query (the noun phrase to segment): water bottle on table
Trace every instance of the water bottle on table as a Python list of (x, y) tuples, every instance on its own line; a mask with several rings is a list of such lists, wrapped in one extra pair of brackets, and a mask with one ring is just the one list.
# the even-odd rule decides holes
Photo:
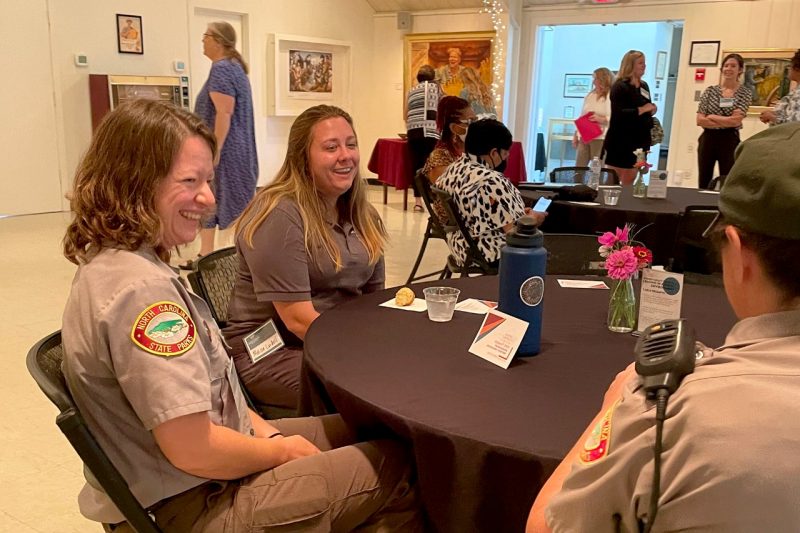
[(594, 156), (589, 165), (590, 173), (589, 175), (588, 186), (596, 190), (599, 188), (600, 183), (601, 163), (598, 156)]
[(499, 310), (510, 315), (525, 321), (529, 324), (517, 353), (518, 358), (538, 354), (540, 348), (542, 314), (547, 253), (543, 245), (543, 235), (537, 228), (535, 218), (524, 216), (517, 221), (514, 229), (506, 237), (506, 245), (501, 252), (499, 271)]

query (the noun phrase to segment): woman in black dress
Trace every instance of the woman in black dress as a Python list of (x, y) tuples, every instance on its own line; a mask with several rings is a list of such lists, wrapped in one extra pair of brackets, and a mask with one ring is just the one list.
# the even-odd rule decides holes
[(634, 151), (639, 148), (645, 151), (649, 151), (651, 144), (650, 132), (653, 124), (652, 117), (658, 108), (652, 103), (649, 86), (641, 79), (646, 67), (644, 54), (636, 50), (629, 50), (622, 59), (617, 80), (613, 85), (610, 92), (611, 106), (611, 117), (603, 149), (606, 166), (615, 169), (623, 185), (632, 183), (636, 176)]

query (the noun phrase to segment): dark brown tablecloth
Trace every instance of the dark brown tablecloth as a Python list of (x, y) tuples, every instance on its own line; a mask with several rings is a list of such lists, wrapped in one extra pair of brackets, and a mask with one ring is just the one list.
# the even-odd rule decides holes
[[(318, 414), (333, 407), (366, 438), (389, 431), (413, 443), (421, 496), (433, 531), (472, 532), (522, 532), (531, 504), (539, 489), (599, 409), (605, 391), (615, 375), (634, 359), (632, 354), (636, 339), (631, 335), (610, 333), (605, 326), (609, 291), (559, 288), (553, 275), (547, 279), (544, 306), (542, 350), (539, 356), (515, 360), (506, 371), (467, 352), (484, 316), (457, 312), (450, 323), (432, 323), (425, 314), (377, 307), (394, 296), (394, 289), (365, 296), (327, 312), (314, 322), (305, 340), (303, 407), (307, 414)], [(699, 339), (718, 346), (735, 320), (721, 289), (701, 286), (685, 286), (684, 313), (697, 330)], [(461, 297), (497, 298), (497, 277), (450, 280), (445, 284), (462, 288)], [(423, 285), (413, 285), (419, 296)]]
[[(614, 206), (599, 205), (595, 206), (562, 201), (554, 201), (548, 210), (548, 215), (541, 227), (542, 232), (594, 234), (610, 231), (627, 223), (635, 224), (641, 230), (636, 237), (653, 251), (654, 264), (666, 265), (672, 256), (680, 215), (689, 206), (717, 207), (719, 195), (686, 188), (670, 187), (666, 199), (633, 198), (632, 187), (623, 187), (623, 192), (618, 204)], [(542, 195), (550, 196), (559, 189), (534, 190), (522, 185), (522, 195), (531, 206)], [(602, 198), (598, 197), (598, 202), (602, 203)]]

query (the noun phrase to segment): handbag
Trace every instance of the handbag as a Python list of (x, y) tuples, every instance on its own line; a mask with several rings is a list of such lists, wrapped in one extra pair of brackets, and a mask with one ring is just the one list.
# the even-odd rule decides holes
[(650, 134), (651, 138), (651, 147), (662, 142), (664, 138), (664, 131), (662, 126), (660, 122), (654, 115), (652, 118), (652, 125)]

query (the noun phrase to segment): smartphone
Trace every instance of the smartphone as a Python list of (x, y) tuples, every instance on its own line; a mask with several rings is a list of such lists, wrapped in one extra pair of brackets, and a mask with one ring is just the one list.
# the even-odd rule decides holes
[(551, 199), (545, 197), (541, 197), (533, 207), (531, 211), (540, 212), (546, 212), (548, 208), (552, 201)]

